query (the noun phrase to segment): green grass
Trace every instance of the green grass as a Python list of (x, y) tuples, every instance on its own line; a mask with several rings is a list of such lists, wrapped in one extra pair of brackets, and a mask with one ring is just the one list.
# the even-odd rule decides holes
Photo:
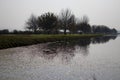
[(81, 38), (86, 38), (95, 37), (104, 36), (101, 34), (73, 34), (65, 35), (61, 34), (55, 35), (44, 35), (40, 34), (42, 35), (32, 34), (34, 35), (0, 35), (0, 49), (4, 49), (14, 47), (23, 46), (35, 44), (49, 42), (59, 41), (66, 40), (76, 39)]

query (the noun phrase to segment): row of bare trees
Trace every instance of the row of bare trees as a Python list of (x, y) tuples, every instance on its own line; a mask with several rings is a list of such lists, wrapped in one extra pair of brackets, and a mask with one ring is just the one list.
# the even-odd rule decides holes
[(59, 30), (62, 30), (62, 33), (67, 34), (68, 32), (72, 34), (81, 33), (108, 33), (105, 31), (109, 31), (111, 34), (113, 30), (114, 33), (116, 33), (118, 32), (114, 29), (112, 30), (106, 26), (90, 26), (88, 17), (87, 16), (83, 16), (80, 20), (77, 20), (77, 19), (73, 13), (72, 14), (71, 10), (67, 9), (66, 10), (62, 10), (59, 15), (55, 15), (54, 13), (47, 12), (49, 13), (45, 13), (37, 17), (33, 15), (32, 14), (26, 23), (26, 24), (25, 28), (30, 31), (34, 33), (50, 34), (57, 34), (61, 31)]
[(33, 31), (35, 33), (39, 32), (43, 33), (52, 34), (59, 33), (59, 30), (63, 30), (63, 33), (66, 34), (67, 34), (67, 30), (68, 30), (70, 31), (68, 32), (73, 34), (78, 32), (79, 31), (84, 31), (82, 32), (87, 33), (91, 32), (89, 24), (88, 25), (89, 20), (87, 16), (85, 16), (78, 22), (74, 14), (68, 9), (64, 10), (62, 10), (60, 14), (61, 15), (56, 15), (53, 13), (48, 12), (48, 13), (43, 14), (37, 17), (33, 15), (32, 14), (26, 23), (26, 24), (25, 28), (30, 31)]

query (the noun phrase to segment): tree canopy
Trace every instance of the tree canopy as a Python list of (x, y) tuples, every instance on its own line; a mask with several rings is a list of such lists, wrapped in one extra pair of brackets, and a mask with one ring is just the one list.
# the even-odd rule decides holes
[(43, 30), (45, 32), (49, 34), (50, 32), (51, 34), (53, 30), (54, 32), (55, 27), (56, 29), (58, 19), (56, 15), (53, 14), (55, 13), (53, 13), (47, 12), (49, 13), (42, 14), (42, 15), (38, 17), (38, 22), (39, 28)]
[(36, 33), (52, 34), (57, 34), (61, 32), (59, 31), (63, 31), (63, 34), (67, 34), (68, 32), (72, 34), (76, 34), (81, 32), (81, 33), (85, 34), (84, 33), (86, 34), (91, 33), (101, 33), (110, 34), (115, 33), (113, 34), (117, 33), (117, 30), (115, 29), (110, 29), (109, 27), (102, 25), (96, 25), (98, 26), (94, 25), (92, 27), (89, 23), (89, 18), (86, 16), (81, 17), (79, 21), (77, 21), (78, 17), (77, 19), (76, 17), (72, 12), (70, 9), (64, 9), (63, 11), (62, 9), (59, 15), (53, 14), (55, 13), (49, 12), (45, 13), (37, 17), (36, 17), (33, 15), (32, 14), (26, 23), (26, 28), (30, 31), (34, 32), (34, 33), (38, 32)]

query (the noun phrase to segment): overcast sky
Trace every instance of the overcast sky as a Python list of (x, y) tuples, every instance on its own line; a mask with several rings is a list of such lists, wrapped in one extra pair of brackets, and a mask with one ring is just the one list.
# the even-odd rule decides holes
[(90, 20), (90, 24), (93, 25), (104, 25), (108, 26), (112, 28), (116, 28), (116, 29), (120, 30), (120, 0), (0, 0), (0, 29), (9, 29), (11, 30), (16, 29), (23, 30), (25, 25), (25, 21), (29, 18), (31, 14), (35, 14), (37, 16), (41, 15), (42, 13), (49, 12), (47, 11), (53, 12), (57, 14), (62, 10), (60, 9), (64, 9), (68, 8), (71, 9), (72, 12), (79, 18), (83, 16), (83, 15), (87, 15), (88, 16)]

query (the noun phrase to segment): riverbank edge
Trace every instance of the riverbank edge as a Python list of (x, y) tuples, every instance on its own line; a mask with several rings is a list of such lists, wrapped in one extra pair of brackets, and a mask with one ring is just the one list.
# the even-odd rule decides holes
[(50, 42), (60, 41), (65, 40), (71, 40), (75, 39), (88, 38), (97, 37), (101, 37), (105, 35), (101, 34), (71, 34), (65, 35), (61, 34), (55, 35), (41, 35), (35, 34), (37, 35), (34, 34), (32, 35), (0, 35), (0, 50), (3, 49), (11, 48), (16, 47), (26, 46), (36, 44)]

